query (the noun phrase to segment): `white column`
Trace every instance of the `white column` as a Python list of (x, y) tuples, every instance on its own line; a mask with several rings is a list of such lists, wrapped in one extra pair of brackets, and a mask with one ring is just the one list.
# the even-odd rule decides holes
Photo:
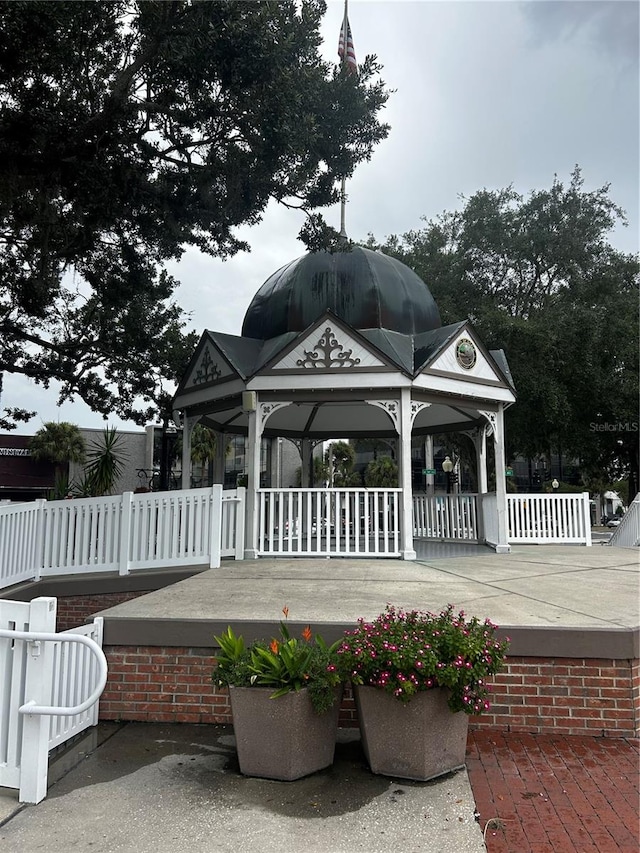
[(506, 473), (503, 405), (498, 403), (498, 408), (493, 425), (494, 446), (498, 524), (498, 539), (495, 549), (497, 553), (509, 553), (511, 549), (508, 540), (507, 510), (506, 499)]
[(182, 462), (181, 489), (189, 489), (191, 485), (191, 439), (193, 430), (200, 417), (193, 417), (185, 415), (183, 419), (182, 450)]
[(487, 426), (477, 428), (473, 436), (476, 455), (477, 484), (479, 494), (486, 494), (488, 489), (487, 472), (487, 448), (486, 444), (487, 430)]
[(399, 475), (399, 482), (402, 489), (401, 500), (401, 557), (405, 560), (415, 560), (417, 556), (413, 545), (413, 502), (411, 476), (411, 437), (413, 418), (411, 407), (411, 388), (401, 388), (399, 433), (400, 437), (400, 446), (398, 455)]
[(260, 471), (261, 421), (258, 404), (255, 410), (248, 412), (248, 433), (245, 451), (245, 455), (247, 471), (246, 520), (245, 532), (246, 542), (244, 555), (245, 559), (256, 559), (258, 555), (258, 494)]
[[(424, 442), (425, 454), (425, 468), (430, 469), (434, 469), (433, 442), (433, 435), (427, 435)], [(426, 493), (429, 495), (433, 495), (435, 490), (434, 487), (434, 474), (426, 474)]]

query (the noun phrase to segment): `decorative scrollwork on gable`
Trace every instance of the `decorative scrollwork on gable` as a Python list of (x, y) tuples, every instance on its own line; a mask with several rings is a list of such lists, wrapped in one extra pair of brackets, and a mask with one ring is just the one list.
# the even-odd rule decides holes
[(345, 348), (336, 338), (331, 327), (327, 326), (315, 347), (311, 350), (304, 350), (304, 358), (297, 359), (296, 366), (306, 368), (331, 368), (354, 367), (360, 363), (360, 358), (352, 356), (353, 350)]
[(205, 347), (202, 358), (193, 378), (192, 385), (198, 385), (217, 380), (221, 375), (221, 371), (218, 367), (218, 364), (213, 362), (209, 347)]

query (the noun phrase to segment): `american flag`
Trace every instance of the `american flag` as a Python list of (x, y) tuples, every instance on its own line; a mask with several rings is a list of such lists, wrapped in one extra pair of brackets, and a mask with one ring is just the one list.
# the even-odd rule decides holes
[(346, 62), (345, 61), (345, 40), (344, 36), (345, 24), (344, 20), (341, 27), (339, 39), (338, 54), (343, 63), (346, 64), (347, 72), (357, 74), (357, 64), (351, 30), (347, 19), (346, 23), (347, 31), (347, 39)]

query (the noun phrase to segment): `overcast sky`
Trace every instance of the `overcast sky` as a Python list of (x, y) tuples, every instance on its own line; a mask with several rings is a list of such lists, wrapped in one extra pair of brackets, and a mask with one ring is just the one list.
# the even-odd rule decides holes
[[(611, 239), (615, 247), (627, 252), (639, 251), (639, 69), (638, 65), (639, 5), (635, 0), (537, 0), (522, 3), (509, 0), (386, 0), (349, 0), (349, 17), (358, 61), (374, 52), (384, 67), (382, 78), (394, 92), (383, 115), (392, 128), (388, 138), (376, 148), (371, 161), (360, 166), (348, 186), (347, 231), (352, 240), (362, 240), (371, 232), (379, 239), (420, 227), (422, 217), (431, 218), (461, 205), (460, 199), (482, 188), (495, 189), (512, 185), (521, 193), (550, 187), (555, 173), (565, 183), (576, 163), (582, 168), (587, 191), (611, 183), (611, 198), (627, 211), (629, 227), (617, 229)], [(261, 225), (239, 231), (253, 249), (224, 263), (191, 251), (169, 269), (181, 282), (175, 298), (190, 315), (190, 328), (240, 334), (243, 317), (254, 293), (271, 273), (305, 251), (295, 237), (304, 221), (301, 214), (270, 206)], [(83, 426), (103, 427), (105, 422), (80, 402), (56, 407), (56, 393), (6, 375), (2, 404), (37, 409), (39, 415), (18, 431), (32, 434), (45, 420), (69, 420)], [(325, 58), (337, 62), (337, 43), (343, 11), (343, 0), (330, 0), (322, 28)], [(329, 222), (339, 228), (339, 208), (324, 211)], [(113, 418), (108, 423), (125, 428), (138, 428)]]

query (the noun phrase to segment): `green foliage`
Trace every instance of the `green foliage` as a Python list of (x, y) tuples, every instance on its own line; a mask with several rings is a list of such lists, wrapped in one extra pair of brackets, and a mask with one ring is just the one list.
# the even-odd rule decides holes
[(356, 457), (354, 449), (349, 443), (342, 441), (338, 441), (330, 444), (325, 453), (325, 460), (330, 476), (330, 484), (335, 487), (348, 487), (361, 485), (361, 479), (359, 474), (353, 471)]
[[(576, 167), (567, 185), (555, 178), (550, 189), (532, 191), (526, 199), (510, 187), (497, 191), (481, 190), (465, 200), (461, 210), (444, 214), (417, 230), (388, 238), (381, 248), (411, 266), (428, 284), (446, 324), (470, 318), (487, 348), (505, 349), (519, 399), (506, 413), (507, 457), (548, 455), (553, 451), (578, 458), (588, 478), (629, 476), (632, 492), (638, 489), (637, 393), (639, 364), (638, 296), (640, 267), (638, 257), (615, 251), (606, 236), (625, 215), (610, 198), (608, 185), (586, 192), (580, 170)], [(367, 245), (378, 246), (372, 237)]]
[(105, 427), (101, 439), (90, 446), (88, 453), (88, 459), (85, 469), (85, 478), (80, 488), (83, 493), (88, 492), (92, 496), (106, 495), (111, 494), (124, 469), (127, 456), (122, 449), (122, 438), (115, 427)]
[(69, 479), (66, 473), (62, 472), (56, 472), (54, 479), (54, 484), (53, 488), (47, 492), (47, 500), (52, 501), (67, 499), (72, 493), (72, 487), (69, 482)]
[(338, 648), (339, 670), (345, 680), (380, 688), (406, 704), (417, 692), (443, 687), (450, 689), (449, 706), (453, 712), (462, 711), (468, 714), (479, 714), (489, 709), (487, 677), (499, 671), (503, 664), (509, 640), (496, 638), (496, 626), (488, 620), (482, 622), (475, 616), (466, 621), (464, 612), (455, 613), (451, 604), (438, 614), (418, 611), (404, 611), (389, 604), (383, 613), (371, 622), (359, 618), (357, 629), (346, 632), (346, 638)]
[[(22, 374), (46, 386), (52, 378), (62, 383), (61, 399), (79, 395), (96, 411), (144, 423), (166, 408), (167, 384), (179, 378), (195, 345), (194, 336), (185, 335), (185, 316), (171, 300), (176, 284), (163, 267), (192, 245), (208, 255), (225, 258), (249, 247), (235, 235), (239, 227), (259, 222), (270, 200), (310, 212), (338, 201), (338, 186), (389, 132), (378, 116), (388, 97), (374, 56), (363, 60), (358, 77), (345, 75), (321, 59), (319, 28), (326, 4), (321, 0), (252, 3), (123, 0), (38, 2), (0, 3), (0, 371)], [(310, 245), (330, 241), (336, 234), (314, 213), (304, 230)]]
[(398, 486), (398, 467), (394, 460), (388, 456), (383, 456), (369, 462), (364, 473), (364, 482), (367, 487), (390, 488), (394, 488)]
[(55, 474), (54, 499), (59, 499), (65, 497), (69, 490), (68, 477), (68, 466), (69, 462), (82, 463), (85, 458), (86, 449), (84, 440), (77, 425), (67, 422), (45, 422), (42, 428), (38, 430), (29, 442), (29, 447), (32, 458), (37, 461), (43, 460), (52, 462), (55, 466)]
[(301, 639), (291, 637), (287, 624), (280, 622), (280, 637), (269, 641), (259, 640), (246, 647), (242, 636), (236, 636), (229, 625), (225, 633), (214, 638), (221, 651), (217, 655), (213, 678), (216, 683), (226, 686), (265, 687), (274, 689), (271, 698), (275, 699), (287, 693), (307, 688), (314, 708), (319, 714), (327, 711), (335, 701), (335, 687), (341, 682), (337, 670), (336, 643), (328, 647), (320, 635), (313, 637), (308, 626), (303, 630)]

